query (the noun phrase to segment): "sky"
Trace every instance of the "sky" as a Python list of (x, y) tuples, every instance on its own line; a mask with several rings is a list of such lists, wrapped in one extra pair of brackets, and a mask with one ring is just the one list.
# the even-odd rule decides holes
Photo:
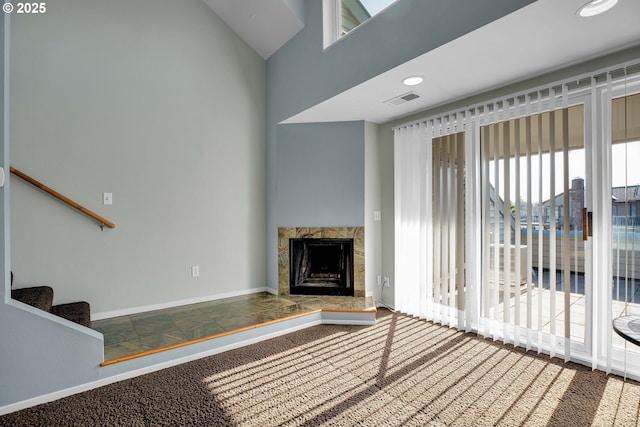
[[(640, 185), (640, 166), (637, 165), (640, 158), (640, 141), (623, 144), (613, 144), (612, 149), (612, 187)], [(542, 202), (551, 198), (550, 155), (545, 153), (542, 157), (542, 199), (540, 199), (539, 173), (540, 163), (538, 156), (532, 156), (532, 168), (533, 172), (532, 189), (532, 202)], [(571, 186), (571, 180), (578, 177), (586, 178), (585, 155), (584, 150), (572, 150), (569, 154), (569, 186)], [(555, 155), (555, 195), (563, 193), (563, 185), (564, 173), (562, 152)], [(523, 200), (527, 198), (526, 167), (525, 159), (521, 157), (521, 177), (520, 194)], [(511, 201), (515, 201), (515, 160), (511, 159), (510, 166), (511, 184)], [(499, 178), (500, 186), (499, 193), (504, 200), (504, 164), (500, 162)], [(494, 171), (491, 165), (490, 182), (494, 182)], [(587, 179), (584, 186), (592, 185)]]
[(371, 16), (375, 15), (393, 3), (398, 0), (361, 0), (362, 5), (368, 10)]

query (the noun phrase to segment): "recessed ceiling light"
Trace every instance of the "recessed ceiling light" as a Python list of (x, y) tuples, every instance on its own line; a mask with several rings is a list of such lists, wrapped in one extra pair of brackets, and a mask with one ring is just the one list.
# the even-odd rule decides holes
[(591, 0), (580, 8), (577, 12), (578, 15), (582, 17), (589, 17), (598, 15), (607, 11), (615, 6), (618, 2), (618, 0)]
[(412, 76), (406, 78), (402, 80), (402, 83), (407, 86), (414, 86), (419, 84), (423, 82), (423, 77), (419, 76)]

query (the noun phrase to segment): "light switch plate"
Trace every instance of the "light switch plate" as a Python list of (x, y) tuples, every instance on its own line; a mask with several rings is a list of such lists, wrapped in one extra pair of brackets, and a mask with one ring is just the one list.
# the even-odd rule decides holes
[(103, 192), (103, 205), (112, 205), (113, 201), (113, 198), (112, 193)]

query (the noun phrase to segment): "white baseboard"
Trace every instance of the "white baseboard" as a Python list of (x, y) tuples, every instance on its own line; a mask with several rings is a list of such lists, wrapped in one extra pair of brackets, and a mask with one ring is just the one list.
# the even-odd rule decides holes
[(344, 325), (367, 326), (373, 326), (377, 323), (376, 322), (375, 320), (368, 321), (370, 320), (338, 320), (328, 319), (322, 321), (322, 324), (335, 325)]
[(130, 315), (152, 311), (205, 302), (227, 298), (246, 295), (263, 292), (268, 292), (272, 293), (272, 289), (265, 287), (264, 287), (245, 290), (206, 296), (189, 299), (180, 300), (151, 305), (135, 307), (103, 312), (92, 313), (91, 320), (94, 321), (110, 318)]
[(376, 301), (376, 307), (381, 308), (385, 308), (393, 312), (395, 311), (395, 308), (392, 306), (386, 304), (380, 301)]
[(272, 295), (278, 296), (278, 290), (276, 289), (274, 289), (267, 287), (266, 286), (265, 290)]

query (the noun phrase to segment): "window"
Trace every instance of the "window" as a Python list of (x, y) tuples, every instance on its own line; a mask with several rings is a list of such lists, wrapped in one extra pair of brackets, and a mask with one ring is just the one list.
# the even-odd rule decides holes
[(398, 0), (324, 0), (323, 6), (324, 22), (324, 47), (326, 48), (376, 15), (382, 12)]

